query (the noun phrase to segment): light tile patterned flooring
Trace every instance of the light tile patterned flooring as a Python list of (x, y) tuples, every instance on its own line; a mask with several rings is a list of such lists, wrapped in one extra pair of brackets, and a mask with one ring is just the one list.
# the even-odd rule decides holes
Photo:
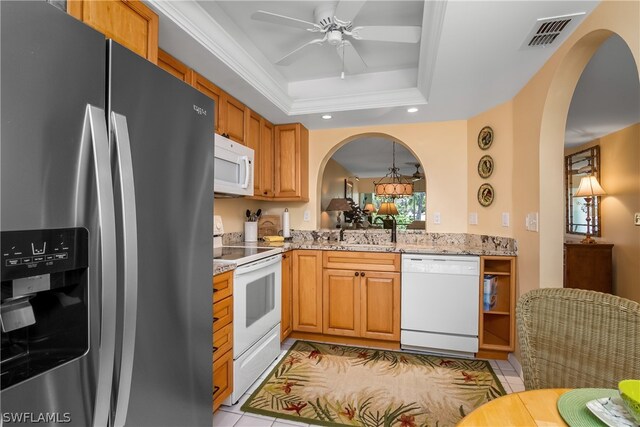
[[(316, 424), (299, 423), (294, 421), (263, 416), (251, 413), (245, 413), (240, 408), (270, 372), (286, 353), (296, 340), (288, 339), (283, 342), (281, 354), (273, 363), (242, 397), (236, 405), (232, 406), (221, 406), (219, 410), (213, 415), (213, 427), (269, 427), (312, 426)], [(507, 393), (522, 391), (524, 390), (523, 380), (518, 374), (516, 370), (508, 361), (498, 360), (490, 360), (490, 364)]]

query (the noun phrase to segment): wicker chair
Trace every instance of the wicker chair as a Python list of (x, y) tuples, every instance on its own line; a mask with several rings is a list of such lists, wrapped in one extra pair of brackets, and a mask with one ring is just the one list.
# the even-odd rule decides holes
[(578, 289), (538, 289), (527, 293), (519, 299), (516, 309), (517, 328), (523, 369), (525, 389), (591, 387), (616, 388), (619, 380), (631, 378), (640, 378), (640, 304), (614, 295)]

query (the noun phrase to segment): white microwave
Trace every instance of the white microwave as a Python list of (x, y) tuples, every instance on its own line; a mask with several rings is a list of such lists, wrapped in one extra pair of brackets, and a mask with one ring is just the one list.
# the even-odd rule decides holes
[(228, 197), (253, 196), (254, 184), (254, 150), (215, 133), (214, 144), (214, 196)]

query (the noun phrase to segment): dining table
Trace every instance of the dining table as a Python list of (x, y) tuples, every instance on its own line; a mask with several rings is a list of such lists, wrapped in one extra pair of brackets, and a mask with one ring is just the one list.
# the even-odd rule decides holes
[(487, 403), (477, 408), (461, 420), (456, 426), (461, 427), (470, 427), (489, 426), (493, 427), (510, 426), (526, 427), (531, 426), (567, 426), (557, 408), (557, 403), (560, 396), (571, 389), (567, 388), (555, 388), (553, 389), (539, 389), (513, 393), (502, 396)]

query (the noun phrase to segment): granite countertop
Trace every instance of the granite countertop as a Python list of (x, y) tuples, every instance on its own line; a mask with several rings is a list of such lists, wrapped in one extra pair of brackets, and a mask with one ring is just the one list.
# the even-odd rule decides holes
[(238, 266), (234, 263), (226, 262), (215, 261), (214, 259), (213, 264), (213, 270), (214, 270), (213, 274), (214, 276), (229, 271), (233, 270)]
[[(423, 231), (406, 231), (398, 234), (399, 243), (390, 243), (390, 235), (388, 230), (380, 231), (344, 231), (345, 241), (337, 241), (339, 233), (334, 230), (320, 230), (318, 231), (296, 231), (292, 233), (293, 240), (285, 242), (242, 242), (242, 233), (230, 233), (223, 245), (232, 246), (278, 247), (285, 251), (298, 249), (373, 252), (408, 253), (413, 254), (437, 254), (507, 256), (517, 256), (517, 242), (511, 238), (461, 233), (427, 233)], [(236, 265), (214, 261), (214, 275), (227, 271), (235, 269)], [(314, 233), (318, 240), (311, 239)]]
[(281, 242), (270, 243), (264, 242), (241, 243), (246, 246), (267, 247), (281, 247), (284, 252), (297, 249), (372, 252), (410, 253), (415, 254), (449, 254), (472, 255), (492, 255), (515, 256), (517, 251), (500, 248), (479, 247), (460, 245), (427, 245), (400, 243), (368, 244), (363, 244), (335, 241), (320, 241), (307, 240), (303, 241)]

